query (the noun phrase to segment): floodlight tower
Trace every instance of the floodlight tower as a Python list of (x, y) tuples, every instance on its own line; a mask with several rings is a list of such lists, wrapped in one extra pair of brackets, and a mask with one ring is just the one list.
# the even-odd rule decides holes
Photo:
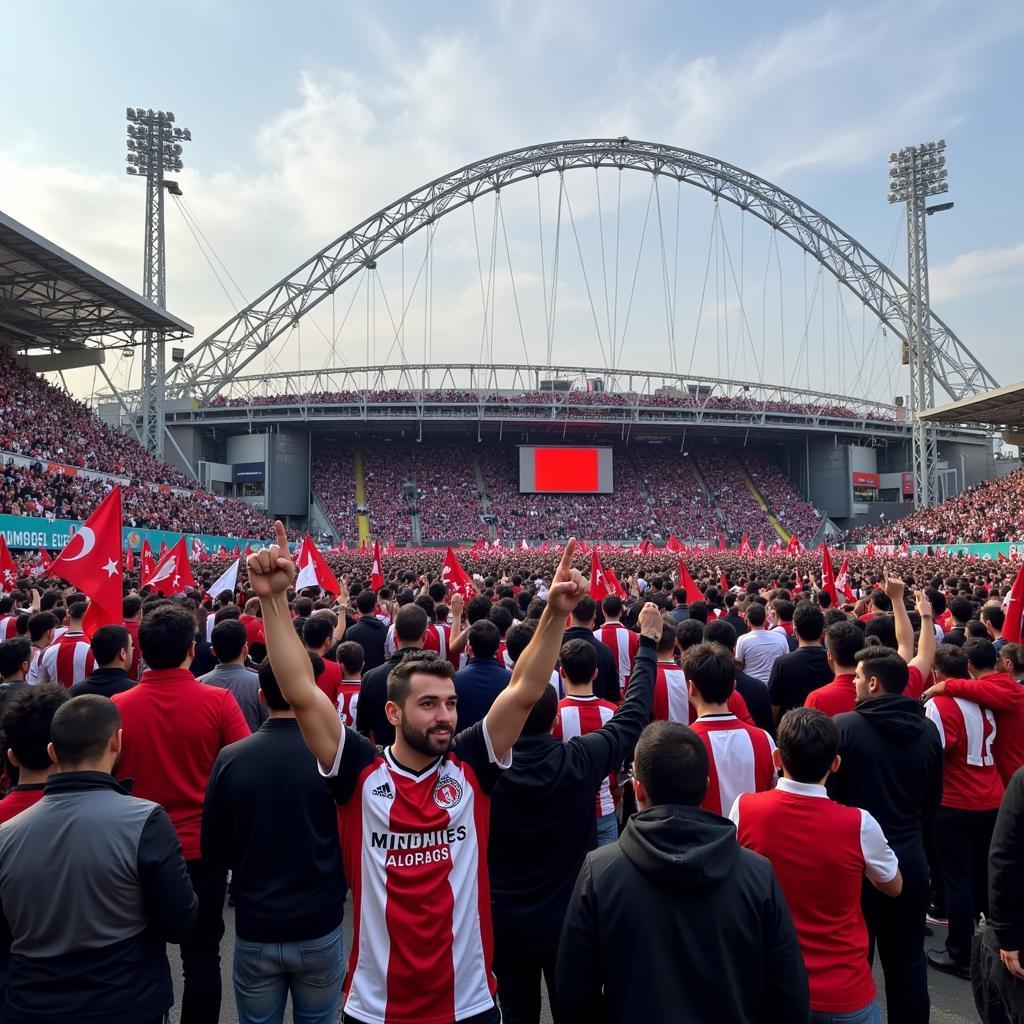
[[(171, 112), (127, 107), (126, 174), (146, 177), (146, 208), (143, 289), (144, 296), (162, 307), (166, 306), (164, 210), (164, 189), (179, 196), (181, 192), (176, 181), (165, 179), (164, 172), (180, 172), (183, 168), (181, 143), (191, 141), (191, 131), (174, 126), (175, 115)], [(162, 457), (164, 437), (164, 398), (165, 362), (164, 339), (158, 332), (146, 331), (144, 335), (141, 390), (142, 400), (143, 444), (150, 451)]]
[(930, 318), (926, 232), (926, 218), (929, 214), (952, 208), (952, 202), (927, 207), (927, 197), (948, 191), (944, 140), (906, 147), (890, 155), (890, 182), (889, 203), (907, 203), (908, 290), (906, 315), (907, 359), (909, 366), (915, 508), (928, 508), (937, 501), (937, 448), (933, 429), (920, 419), (920, 413), (935, 405), (934, 359)]

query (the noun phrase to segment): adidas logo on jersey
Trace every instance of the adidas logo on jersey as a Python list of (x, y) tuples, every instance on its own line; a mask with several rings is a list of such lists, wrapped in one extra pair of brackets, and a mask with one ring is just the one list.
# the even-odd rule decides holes
[(385, 781), (383, 784), (375, 788), (371, 791), (373, 796), (382, 797), (388, 799), (394, 799), (394, 794), (390, 782)]

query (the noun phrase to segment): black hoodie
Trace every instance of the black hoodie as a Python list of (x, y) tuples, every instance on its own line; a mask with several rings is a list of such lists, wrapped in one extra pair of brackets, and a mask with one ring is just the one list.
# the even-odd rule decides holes
[(943, 750), (938, 732), (925, 716), (923, 707), (918, 700), (900, 695), (887, 694), (859, 702), (854, 711), (837, 715), (834, 719), (840, 733), (841, 768), (827, 782), (828, 794), (839, 802), (866, 810), (878, 821), (899, 862), (905, 885), (928, 883), (929, 872), (923, 841), (924, 824), (941, 802)]
[(589, 854), (580, 873), (565, 922), (559, 952), (556, 987), (562, 1024), (657, 1024), (684, 1021), (690, 1024), (805, 1024), (810, 1012), (805, 969), (794, 926), (775, 875), (768, 860), (737, 845), (734, 825), (721, 816), (690, 806), (662, 805), (632, 816), (618, 844), (603, 847)]

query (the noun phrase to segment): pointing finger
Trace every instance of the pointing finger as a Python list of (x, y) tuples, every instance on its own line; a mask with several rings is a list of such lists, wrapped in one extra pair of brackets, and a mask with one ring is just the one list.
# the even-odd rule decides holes
[(275, 542), (278, 546), (287, 551), (288, 542), (286, 530), (281, 520), (277, 519), (274, 524), (275, 532)]
[(577, 539), (574, 537), (568, 540), (564, 548), (558, 568), (557, 573), (560, 577), (568, 575), (570, 573), (577, 547)]

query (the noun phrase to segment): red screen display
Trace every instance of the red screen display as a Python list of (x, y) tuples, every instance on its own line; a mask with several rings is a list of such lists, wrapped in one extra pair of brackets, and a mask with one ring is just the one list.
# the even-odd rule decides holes
[(597, 492), (599, 487), (598, 449), (594, 448), (584, 449), (552, 448), (535, 448), (534, 485), (537, 492)]

